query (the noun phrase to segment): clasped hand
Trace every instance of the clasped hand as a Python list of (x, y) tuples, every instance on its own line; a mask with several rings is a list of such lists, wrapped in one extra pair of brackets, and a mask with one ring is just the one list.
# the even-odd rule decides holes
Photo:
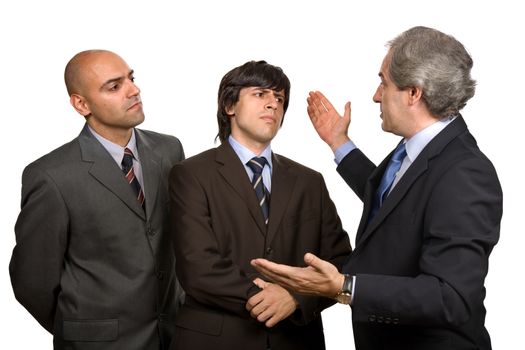
[(250, 313), (251, 316), (260, 322), (264, 322), (267, 327), (272, 327), (284, 319), (290, 316), (297, 309), (297, 302), (293, 296), (284, 288), (276, 284), (267, 282), (257, 277), (253, 282), (262, 290), (250, 298), (246, 304), (246, 308)]

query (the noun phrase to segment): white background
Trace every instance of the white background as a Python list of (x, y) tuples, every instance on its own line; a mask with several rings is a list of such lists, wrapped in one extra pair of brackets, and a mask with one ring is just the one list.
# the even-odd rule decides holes
[[(19, 209), (21, 172), (28, 163), (77, 136), (83, 125), (83, 119), (69, 104), (63, 81), (63, 70), (68, 60), (78, 51), (95, 48), (109, 49), (121, 55), (136, 72), (137, 83), (142, 90), (146, 119), (143, 128), (175, 135), (180, 138), (188, 157), (214, 146), (216, 131), (216, 95), (220, 79), (228, 70), (249, 60), (264, 60), (282, 67), (292, 82), (291, 100), (283, 128), (273, 143), (273, 150), (322, 172), (345, 227), (353, 243), (362, 205), (336, 173), (330, 149), (317, 137), (307, 116), (305, 98), (310, 90), (322, 90), (341, 112), (346, 101), (351, 99), (353, 119), (349, 136), (377, 163), (396, 145), (398, 138), (380, 131), (379, 106), (372, 102), (372, 96), (379, 82), (377, 75), (385, 50), (384, 43), (414, 25), (430, 26), (453, 35), (465, 45), (474, 58), (473, 76), (478, 82), (476, 94), (463, 111), (463, 115), (481, 148), (494, 163), (504, 190), (504, 215), (501, 228), (501, 239), (490, 258), (490, 272), (486, 282), (487, 327), (491, 334), (494, 349), (504, 349), (522, 342), (524, 308), (522, 294), (524, 287), (522, 252), (525, 232), (518, 221), (524, 207), (519, 198), (525, 194), (519, 186), (522, 177), (514, 167), (522, 162), (521, 141), (524, 124), (522, 107), (524, 78), (523, 13), (517, 9), (518, 1), (382, 1), (294, 1), (276, 0), (256, 1), (152, 1), (117, 0), (63, 1), (18, 0), (1, 2), (0, 10), (0, 111), (3, 124), (0, 136), (2, 200), (0, 256), (0, 323), (2, 348), (23, 349), (51, 349), (52, 338), (14, 298), (9, 280), (8, 265), (15, 238), (13, 229)], [(349, 308), (335, 305), (324, 313), (327, 349), (353, 349)]]

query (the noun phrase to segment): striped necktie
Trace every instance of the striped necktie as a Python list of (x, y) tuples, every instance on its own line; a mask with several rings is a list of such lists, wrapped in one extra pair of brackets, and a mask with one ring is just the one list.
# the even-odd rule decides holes
[(269, 216), (269, 195), (264, 185), (262, 177), (262, 172), (264, 167), (267, 163), (266, 158), (262, 157), (254, 157), (246, 164), (253, 172), (252, 185), (255, 192), (264, 217), (265, 224), (268, 224)]
[(134, 156), (131, 150), (127, 148), (125, 148), (123, 157), (122, 162), (122, 169), (126, 179), (132, 188), (140, 205), (144, 208), (145, 199), (144, 194), (139, 182), (134, 173), (133, 164), (133, 160)]

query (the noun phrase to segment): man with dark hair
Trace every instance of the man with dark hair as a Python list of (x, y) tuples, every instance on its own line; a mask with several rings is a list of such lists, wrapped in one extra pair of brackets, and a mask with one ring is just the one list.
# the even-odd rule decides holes
[(65, 70), (65, 82), (73, 108), (85, 118), (86, 124), (78, 137), (27, 166), (22, 176), (22, 208), (15, 227), (17, 241), (10, 264), (11, 281), (16, 298), (54, 338), (54, 349), (149, 350), (167, 349), (173, 335), (175, 314), (183, 294), (174, 274), (175, 262), (169, 235), (168, 175), (172, 166), (184, 158), (183, 147), (177, 138), (136, 128), (145, 119), (139, 89), (134, 80), (134, 72), (120, 56), (105, 50), (91, 50), (78, 53), (68, 63)]
[(281, 126), (289, 101), (290, 82), (281, 69), (262, 61), (251, 61), (228, 72), (221, 81), (218, 96), (218, 120), (221, 145), (186, 160), (173, 168), (170, 177), (174, 243), (177, 260), (177, 274), (187, 294), (186, 300), (177, 319), (176, 337), (171, 349), (223, 350), (240, 349), (263, 349), (282, 350), (325, 349), (320, 311), (334, 302), (330, 299), (292, 294), (280, 286), (264, 281), (250, 265), (251, 259), (262, 256), (287, 264), (300, 264), (304, 253), (312, 251), (339, 267), (351, 250), (347, 234), (343, 230), (334, 205), (330, 199), (322, 175), (271, 151), (271, 142)]
[(329, 101), (319, 92), (311, 92), (308, 101), (308, 113), (317, 132), (335, 153), (339, 173), (365, 204), (356, 237), (355, 249), (340, 274), (333, 265), (308, 253), (305, 257), (308, 268), (284, 266), (261, 260), (253, 261), (254, 265), (272, 280), (292, 290), (307, 294), (347, 297), (344, 301), (351, 303), (356, 349), (423, 349), (428, 350), (491, 349), (490, 337), (484, 325), (486, 312), (483, 303), (485, 295), (484, 279), (488, 272), (489, 255), (498, 240), (502, 213), (502, 191), (496, 172), (490, 161), (480, 150), (459, 112), (474, 94), (475, 82), (471, 77), (472, 59), (462, 44), (453, 37), (431, 28), (413, 27), (392, 40), (379, 72), (381, 82), (372, 99), (381, 106), (382, 130), (403, 137), (396, 148), (377, 168), (347, 137), (350, 120), (350, 102), (345, 107), (344, 117), (340, 117)]

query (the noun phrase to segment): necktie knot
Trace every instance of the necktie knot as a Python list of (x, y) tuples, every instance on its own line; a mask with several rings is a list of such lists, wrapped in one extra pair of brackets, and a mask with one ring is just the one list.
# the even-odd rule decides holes
[(129, 148), (125, 148), (123, 158), (121, 163), (122, 165), (123, 170), (126, 174), (133, 166), (133, 159), (134, 157), (132, 152)]
[[(407, 153), (406, 152), (406, 146), (404, 142), (397, 146), (391, 158), (391, 162), (393, 162), (396, 164), (401, 163), (402, 161), (405, 157)], [(396, 171), (399, 170), (400, 164), (398, 168)]]
[(266, 158), (262, 157), (253, 157), (247, 164), (253, 172), (255, 176), (256, 175), (258, 176), (263, 173), (262, 172), (267, 162)]

